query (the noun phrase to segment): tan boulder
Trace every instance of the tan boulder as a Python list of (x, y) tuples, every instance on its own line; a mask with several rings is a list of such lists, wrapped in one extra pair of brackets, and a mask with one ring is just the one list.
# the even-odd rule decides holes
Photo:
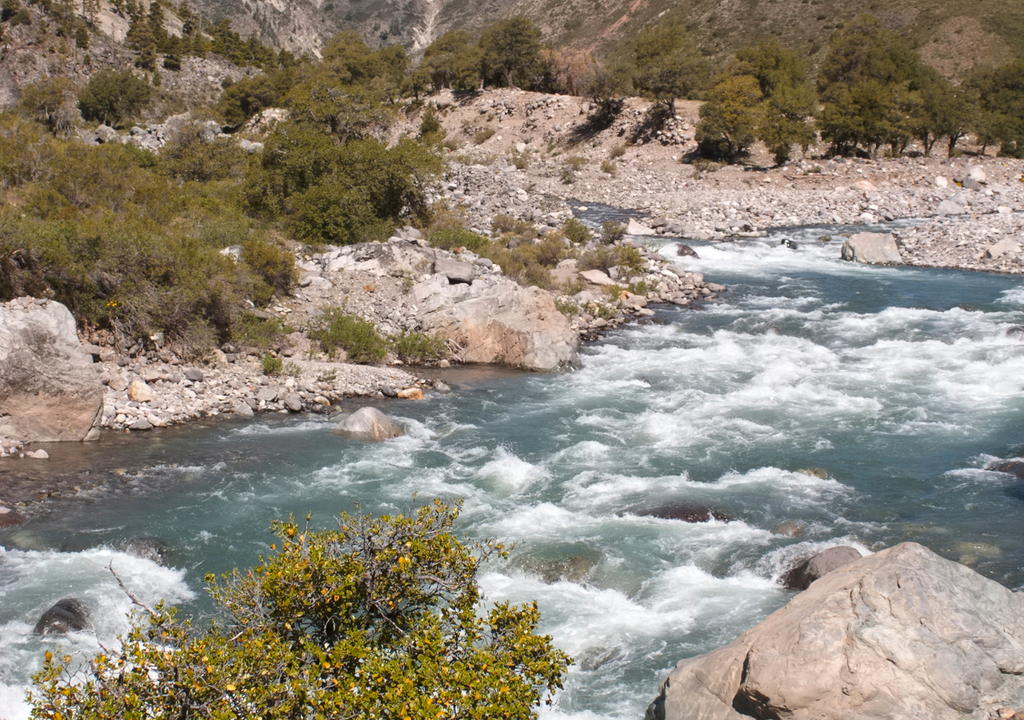
[(680, 662), (663, 683), (660, 694), (647, 710), (647, 720), (741, 720), (752, 718), (893, 720), (985, 718), (1024, 695), (1024, 594), (1016, 593), (960, 564), (942, 558), (917, 543), (905, 543), (855, 561), (824, 576), (782, 608), (726, 646), (712, 652)]
[(396, 422), (376, 408), (370, 407), (364, 407), (349, 415), (342, 420), (335, 429), (335, 433), (356, 439), (375, 441), (382, 441), (400, 436), (404, 433), (401, 428)]
[(869, 264), (898, 265), (903, 262), (894, 236), (890, 233), (876, 233), (862, 232), (854, 235), (845, 242), (841, 249), (841, 256), (843, 260)]
[(25, 442), (75, 441), (94, 438), (102, 412), (103, 384), (90, 355), (83, 350), (77, 335), (75, 320), (65, 306), (54, 301), (23, 297), (0, 305), (0, 435)]
[(156, 398), (156, 394), (143, 379), (137, 379), (132, 381), (128, 387), (127, 392), (129, 399), (136, 402), (153, 402)]

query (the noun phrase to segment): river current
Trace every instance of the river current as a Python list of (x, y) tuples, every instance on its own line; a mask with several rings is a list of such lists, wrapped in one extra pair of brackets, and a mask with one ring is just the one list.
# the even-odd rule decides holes
[[(112, 448), (127, 480), (124, 492), (102, 502), (69, 504), (59, 517), (0, 532), (0, 647), (0, 718), (27, 719), (24, 693), (45, 649), (61, 645), (89, 653), (124, 630), (128, 605), (107, 565), (143, 600), (167, 599), (195, 612), (209, 609), (201, 584), (204, 574), (252, 564), (271, 541), (269, 521), (312, 512), (314, 525), (326, 526), (343, 509), (394, 513), (435, 497), (465, 499), (460, 529), (469, 535), (517, 541), (511, 562), (487, 565), (480, 579), (488, 600), (540, 601), (542, 629), (577, 660), (547, 717), (639, 718), (676, 661), (725, 644), (793, 597), (776, 583), (791, 559), (834, 544), (851, 544), (866, 553), (909, 539), (1014, 588), (1024, 584), (1024, 485), (1009, 476), (984, 470), (986, 462), (1024, 452), (1024, 340), (1008, 330), (1024, 322), (1024, 291), (1018, 278), (950, 271), (869, 267), (839, 261), (839, 243), (816, 240), (838, 228), (802, 228), (744, 242), (694, 245), (701, 258), (675, 258), (675, 243), (657, 240), (665, 256), (730, 288), (702, 310), (660, 309), (654, 323), (624, 327), (584, 349), (579, 370), (555, 375), (507, 374), (455, 383), (454, 394), (384, 406), (409, 429), (404, 438), (368, 445), (334, 436), (326, 418), (267, 417), (166, 432)], [(33, 637), (31, 627), (46, 608), (65, 595), (81, 598), (92, 608), (95, 629), (60, 639)], [(118, 550), (128, 538), (159, 536), (173, 551), (165, 567)], [(723, 519), (692, 523), (643, 515), (645, 509), (681, 505), (714, 508)], [(799, 244), (795, 250), (778, 244), (787, 236)], [(797, 538), (779, 531), (800, 527)], [(576, 580), (554, 580), (560, 571)]]

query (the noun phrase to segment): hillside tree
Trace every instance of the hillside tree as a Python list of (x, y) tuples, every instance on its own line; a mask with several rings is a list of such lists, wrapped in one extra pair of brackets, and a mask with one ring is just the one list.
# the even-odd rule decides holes
[(663, 22), (646, 28), (637, 36), (636, 43), (633, 81), (636, 88), (644, 95), (653, 99), (669, 112), (674, 112), (674, 99), (693, 97), (706, 86), (710, 76), (710, 67), (683, 26), (679, 24)]
[(484, 30), (479, 42), (484, 67), (491, 72), (501, 74), (507, 87), (517, 88), (517, 80), (523, 85), (529, 80), (529, 73), (538, 63), (541, 47), (541, 32), (533, 23), (523, 16), (515, 17), (498, 21)]

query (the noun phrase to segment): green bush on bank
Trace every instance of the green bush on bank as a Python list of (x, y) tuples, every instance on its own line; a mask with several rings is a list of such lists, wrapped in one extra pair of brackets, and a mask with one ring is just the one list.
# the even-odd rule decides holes
[(350, 361), (358, 363), (375, 363), (383, 360), (387, 352), (388, 344), (385, 338), (379, 334), (374, 324), (355, 315), (344, 312), (341, 308), (331, 307), (325, 309), (319, 318), (314, 321), (308, 331), (309, 338), (320, 345), (322, 351), (334, 358), (340, 349), (346, 353)]
[(502, 602), (486, 608), (476, 580), (480, 565), (490, 557), (508, 557), (502, 544), (461, 540), (452, 531), (461, 507), (436, 501), (412, 514), (374, 518), (342, 514), (334, 529), (318, 531), (289, 522), (272, 524), (277, 540), (254, 569), (205, 578), (218, 615), (212, 622), (194, 626), (160, 604), (145, 618), (135, 617), (117, 653), (103, 653), (75, 673), (71, 657), (47, 654), (30, 699), (35, 717), (95, 720), (119, 717), (193, 717), (196, 707), (209, 709), (208, 717), (278, 720), (302, 717), (428, 720), (443, 718), (533, 720), (539, 704), (560, 686), (570, 658), (552, 647), (551, 638), (537, 633), (539, 615), (536, 603), (517, 606)]

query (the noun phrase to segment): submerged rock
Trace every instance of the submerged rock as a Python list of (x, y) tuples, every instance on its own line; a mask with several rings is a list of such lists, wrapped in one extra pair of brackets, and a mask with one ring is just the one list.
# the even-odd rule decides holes
[(169, 545), (161, 539), (156, 537), (139, 537), (130, 539), (124, 543), (124, 549), (126, 553), (134, 556), (152, 561), (160, 565), (166, 565), (173, 552)]
[(800, 562), (783, 575), (782, 584), (789, 589), (800, 590), (805, 590), (815, 581), (835, 570), (861, 558), (861, 553), (851, 546), (837, 546), (822, 551)]
[(890, 233), (871, 233), (865, 232), (855, 234), (844, 243), (841, 249), (841, 256), (843, 260), (869, 264), (898, 265), (903, 262), (894, 236)]
[(60, 600), (44, 613), (37, 623), (33, 632), (38, 635), (59, 634), (65, 634), (70, 631), (80, 631), (86, 629), (88, 622), (88, 611), (84, 604), (76, 598), (68, 597)]
[(401, 427), (392, 419), (374, 407), (364, 407), (348, 416), (336, 427), (335, 432), (352, 438), (374, 441), (382, 441), (403, 435)]
[(986, 470), (1011, 474), (1019, 478), (1024, 479), (1024, 458), (1013, 458), (1009, 459), (996, 461), (989, 464), (985, 467)]
[(654, 517), (665, 519), (678, 520), (689, 523), (699, 523), (708, 522), (713, 519), (718, 521), (729, 522), (734, 518), (713, 508), (704, 506), (674, 503), (653, 507), (642, 508), (631, 511), (634, 515), (645, 517)]
[(583, 581), (597, 563), (597, 559), (589, 556), (576, 555), (558, 559), (551, 559), (531, 557), (520, 558), (517, 563), (523, 570), (539, 576), (544, 583), (550, 584), (561, 581), (579, 583)]
[(0, 305), (0, 436), (27, 442), (80, 441), (94, 438), (91, 432), (102, 417), (103, 384), (90, 355), (83, 349), (78, 337), (74, 318), (65, 306), (52, 300), (41, 300), (25, 297)]
[(713, 652), (680, 662), (663, 683), (659, 695), (647, 710), (647, 720), (740, 720), (745, 717), (802, 719), (825, 718), (958, 720), (964, 717), (985, 718), (998, 709), (1018, 702), (1024, 691), (1024, 597), (915, 543), (905, 543), (854, 562), (829, 574), (733, 642)]

